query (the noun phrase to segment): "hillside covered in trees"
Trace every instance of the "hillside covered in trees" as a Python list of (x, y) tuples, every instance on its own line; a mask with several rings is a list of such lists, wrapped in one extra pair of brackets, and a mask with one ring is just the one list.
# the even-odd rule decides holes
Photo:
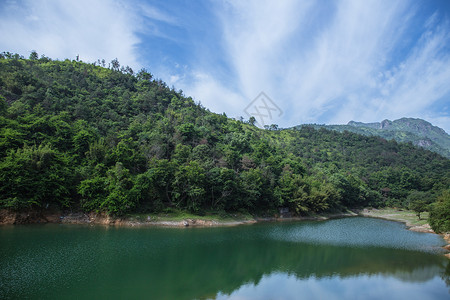
[(425, 120), (412, 118), (402, 118), (394, 121), (386, 120), (380, 122), (366, 123), (351, 121), (346, 125), (319, 125), (315, 124), (307, 125), (300, 125), (296, 127), (300, 128), (303, 126), (311, 126), (317, 129), (324, 128), (341, 132), (348, 131), (363, 135), (372, 136), (379, 136), (387, 140), (394, 140), (407, 143), (410, 142), (415, 145), (438, 153), (445, 157), (450, 158), (450, 136), (441, 128), (434, 126)]
[[(135, 73), (130, 67), (121, 67), (116, 59), (109, 68), (70, 60), (54, 61), (44, 56), (40, 58), (34, 53), (28, 59), (9, 53), (3, 53), (0, 58), (0, 207), (16, 210), (62, 208), (83, 211), (100, 211), (115, 215), (138, 212), (160, 212), (176, 208), (196, 213), (245, 211), (250, 213), (274, 215), (283, 206), (300, 215), (357, 207), (376, 206), (425, 207), (431, 203), (449, 209), (450, 160), (430, 151), (378, 137), (306, 127), (296, 129), (262, 130), (249, 123), (228, 118), (225, 114), (214, 114), (179, 91), (172, 89), (145, 70)], [(447, 221), (438, 226), (450, 226)]]

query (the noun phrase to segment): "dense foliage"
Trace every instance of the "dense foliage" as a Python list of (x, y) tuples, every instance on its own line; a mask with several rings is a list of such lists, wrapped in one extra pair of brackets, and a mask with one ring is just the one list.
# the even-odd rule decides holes
[(247, 122), (230, 119), (224, 114), (212, 113), (178, 91), (168, 88), (164, 82), (154, 79), (145, 69), (136, 73), (129, 67), (121, 67), (117, 60), (113, 61), (111, 69), (75, 61), (55, 61), (35, 55), (27, 59), (8, 53), (2, 53), (0, 61), (0, 206), (15, 209), (58, 207), (69, 207), (74, 210), (101, 211), (119, 215), (131, 212), (157, 212), (173, 208), (185, 209), (196, 213), (234, 211), (274, 214), (283, 206), (300, 215), (350, 207), (393, 205), (409, 206), (418, 199), (430, 205), (449, 185), (450, 160), (432, 152), (376, 137), (369, 137), (347, 132), (342, 133), (309, 127), (279, 130), (273, 125), (270, 130), (262, 130)]
[(432, 205), (429, 222), (434, 231), (438, 233), (446, 232), (450, 232), (450, 189), (443, 192), (438, 198), (437, 202)]

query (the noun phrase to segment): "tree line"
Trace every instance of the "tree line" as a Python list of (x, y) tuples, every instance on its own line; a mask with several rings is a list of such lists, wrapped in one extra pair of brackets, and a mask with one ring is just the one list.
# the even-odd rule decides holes
[[(306, 127), (298, 129), (258, 128), (249, 122), (229, 118), (224, 114), (215, 114), (153, 76), (144, 69), (137, 72), (118, 68), (105, 68), (101, 65), (84, 63), (76, 60), (52, 60), (46, 57), (25, 59), (19, 55), (3, 53), (0, 57), (0, 206), (16, 210), (57, 208), (87, 211), (101, 211), (116, 215), (138, 212), (160, 212), (176, 208), (196, 213), (245, 211), (251, 213), (272, 215), (285, 206), (298, 215), (341, 210), (352, 207), (391, 206), (442, 210), (449, 206), (450, 160), (439, 155), (413, 146), (379, 138)], [(447, 217), (433, 213), (437, 218), (449, 226)]]

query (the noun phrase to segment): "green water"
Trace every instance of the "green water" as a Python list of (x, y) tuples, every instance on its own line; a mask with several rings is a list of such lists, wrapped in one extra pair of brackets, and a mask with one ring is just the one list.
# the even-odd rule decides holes
[(450, 261), (438, 253), (443, 241), (438, 235), (410, 232), (402, 224), (383, 220), (357, 217), (318, 222), (270, 223), (224, 228), (193, 228), (179, 229), (157, 228), (118, 228), (97, 226), (55, 225), (8, 226), (0, 227), (0, 299), (240, 299), (450, 299)]

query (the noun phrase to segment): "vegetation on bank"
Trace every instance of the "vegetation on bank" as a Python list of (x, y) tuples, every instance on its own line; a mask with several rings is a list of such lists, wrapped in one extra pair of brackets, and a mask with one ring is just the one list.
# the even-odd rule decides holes
[(420, 219), (417, 216), (416, 212), (410, 210), (398, 208), (383, 207), (385, 208), (371, 209), (366, 209), (360, 213), (361, 215), (371, 217), (387, 219), (395, 221), (403, 222), (408, 226), (421, 226), (425, 225), (429, 223), (429, 212), (424, 213)]
[(0, 207), (16, 210), (58, 207), (86, 211), (100, 211), (115, 215), (142, 213), (158, 214), (168, 209), (189, 211), (198, 215), (207, 212), (226, 214), (231, 212), (273, 214), (285, 206), (294, 214), (305, 215), (350, 207), (380, 206), (415, 207), (434, 207), (429, 220), (432, 225), (447, 231), (449, 214), (441, 214), (442, 208), (449, 208), (450, 160), (430, 151), (384, 139), (309, 127), (278, 130), (275, 125), (264, 131), (245, 121), (230, 119), (224, 114), (215, 114), (154, 77), (144, 69), (136, 73), (130, 67), (122, 67), (116, 59), (109, 68), (76, 61), (54, 61), (44, 56), (32, 55), (29, 60), (7, 52), (0, 56)]
[(439, 196), (436, 202), (431, 205), (431, 209), (429, 222), (434, 231), (438, 233), (450, 232), (450, 190), (448, 189), (443, 192), (443, 194)]
[(191, 220), (214, 221), (220, 223), (232, 222), (255, 221), (254, 217), (250, 214), (246, 213), (226, 213), (208, 212), (202, 215), (191, 213), (187, 211), (174, 209), (171, 209), (164, 212), (154, 213), (132, 213), (122, 216), (127, 220), (142, 222), (155, 222), (155, 223), (167, 221), (171, 222), (182, 221), (190, 219)]

